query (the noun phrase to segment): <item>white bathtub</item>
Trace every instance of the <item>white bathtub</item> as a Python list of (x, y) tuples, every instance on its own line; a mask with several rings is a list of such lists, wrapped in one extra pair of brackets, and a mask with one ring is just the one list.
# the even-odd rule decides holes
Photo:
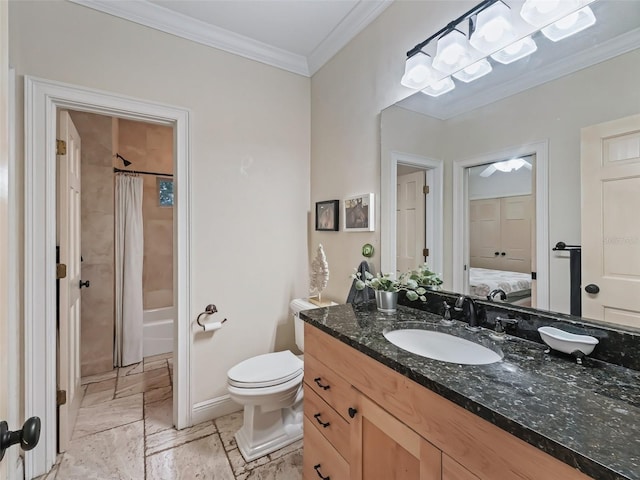
[(173, 350), (173, 332), (175, 315), (176, 311), (173, 306), (153, 309), (144, 310), (143, 321), (143, 356), (145, 357), (172, 352)]

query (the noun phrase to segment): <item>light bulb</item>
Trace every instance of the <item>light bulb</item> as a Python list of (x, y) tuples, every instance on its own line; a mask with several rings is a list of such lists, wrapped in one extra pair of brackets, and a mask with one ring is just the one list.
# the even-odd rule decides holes
[(431, 65), (431, 57), (420, 50), (419, 52), (407, 59), (405, 65), (405, 72), (401, 80), (401, 84), (409, 88), (416, 89), (421, 89), (425, 87), (434, 80), (435, 73)]
[(507, 5), (500, 1), (498, 1), (477, 14), (475, 22), (475, 29), (471, 35), (469, 42), (473, 47), (485, 53), (492, 53), (501, 48), (510, 42), (515, 38), (515, 31), (511, 21), (511, 10)]
[(453, 81), (450, 77), (445, 77), (445, 78), (436, 82), (421, 90), (421, 92), (433, 97), (437, 97), (446, 93), (454, 89), (455, 85)]
[(491, 64), (485, 59), (482, 59), (478, 61), (458, 72), (453, 75), (455, 78), (464, 82), (468, 83), (484, 76), (491, 72), (492, 70)]
[(587, 6), (577, 11), (572, 13), (541, 30), (546, 37), (555, 42), (559, 41), (582, 31), (596, 23), (596, 19), (590, 7)]
[(441, 37), (437, 42), (437, 53), (433, 60), (433, 67), (438, 70), (446, 74), (450, 74), (468, 65), (472, 60), (470, 49), (465, 35), (458, 30), (454, 30)]
[(533, 53), (537, 50), (537, 45), (530, 35), (520, 40), (491, 55), (491, 58), (503, 64), (509, 64), (521, 59)]

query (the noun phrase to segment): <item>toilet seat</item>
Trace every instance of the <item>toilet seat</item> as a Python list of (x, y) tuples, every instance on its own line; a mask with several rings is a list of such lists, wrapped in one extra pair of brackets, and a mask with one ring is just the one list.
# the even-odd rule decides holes
[(260, 355), (241, 362), (228, 371), (228, 385), (238, 388), (265, 388), (280, 385), (288, 382), (301, 376), (303, 372), (303, 362), (290, 351), (284, 351)]

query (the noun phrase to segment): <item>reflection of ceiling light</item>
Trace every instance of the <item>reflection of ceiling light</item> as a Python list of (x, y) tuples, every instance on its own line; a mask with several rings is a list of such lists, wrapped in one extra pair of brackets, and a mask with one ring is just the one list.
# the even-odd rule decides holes
[(596, 23), (596, 19), (591, 8), (587, 6), (577, 11), (572, 13), (541, 30), (546, 37), (555, 42), (559, 41), (586, 29)]
[(540, 28), (553, 22), (579, 8), (580, 4), (579, 0), (527, 0), (523, 5), (520, 13), (523, 19), (536, 27)]
[(503, 64), (509, 64), (521, 59), (533, 53), (537, 50), (537, 46), (534, 40), (529, 36), (528, 36), (508, 46), (492, 55), (491, 58)]
[(440, 38), (437, 42), (437, 53), (433, 60), (433, 67), (446, 74), (450, 74), (455, 72), (468, 65), (472, 59), (469, 45), (465, 34), (458, 30), (453, 30)]
[(475, 22), (475, 29), (470, 37), (469, 43), (478, 50), (486, 54), (491, 53), (507, 45), (515, 39), (516, 33), (511, 21), (511, 10), (503, 1), (498, 1), (478, 13)]
[(405, 72), (400, 83), (408, 88), (421, 89), (425, 87), (434, 80), (434, 71), (431, 65), (431, 57), (423, 52), (421, 51), (406, 59), (405, 68)]
[(492, 68), (490, 64), (485, 58), (474, 63), (453, 75), (457, 79), (467, 83), (482, 77), (486, 75), (492, 71)]
[(487, 166), (479, 175), (482, 177), (488, 177), (497, 171), (500, 171), (506, 173), (519, 170), (520, 168), (524, 167), (529, 170), (533, 169), (532, 168), (532, 164), (522, 158), (514, 158), (516, 159), (505, 160), (507, 161), (496, 162)]
[(444, 94), (449, 92), (455, 88), (455, 85), (453, 81), (450, 77), (446, 77), (439, 81), (434, 83), (420, 91), (428, 95), (433, 97), (437, 97)]

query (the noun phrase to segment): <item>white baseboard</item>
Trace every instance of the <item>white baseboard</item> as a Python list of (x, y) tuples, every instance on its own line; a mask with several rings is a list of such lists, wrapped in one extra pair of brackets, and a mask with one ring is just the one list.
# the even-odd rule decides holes
[(192, 423), (195, 425), (207, 421), (232, 413), (242, 410), (242, 406), (233, 401), (228, 394), (210, 399), (194, 404), (192, 408)]

